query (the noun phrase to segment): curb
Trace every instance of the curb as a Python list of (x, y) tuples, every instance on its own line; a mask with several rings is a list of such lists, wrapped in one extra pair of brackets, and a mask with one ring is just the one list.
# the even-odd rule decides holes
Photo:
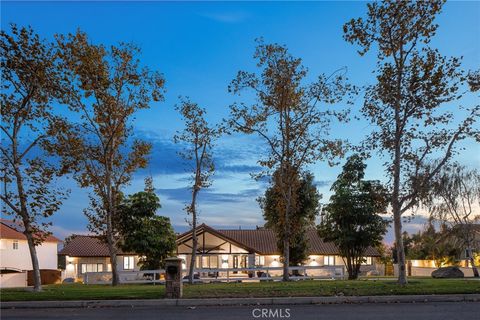
[(447, 302), (480, 302), (480, 294), (462, 294), (460, 295), (432, 295), (376, 296), (346, 296), (324, 297), (286, 297), (264, 298), (235, 298), (213, 299), (159, 299), (137, 300), (93, 300), (71, 301), (37, 301), (1, 302), (1, 309), (27, 309), (50, 308), (80, 308), (145, 307), (174, 306), (223, 306), (246, 305), (297, 305), (320, 304), (351, 304), (374, 303), (402, 303)]

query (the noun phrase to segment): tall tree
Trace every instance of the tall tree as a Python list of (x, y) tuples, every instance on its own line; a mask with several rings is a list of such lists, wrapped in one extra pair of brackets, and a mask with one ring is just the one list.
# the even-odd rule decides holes
[(145, 190), (131, 195), (123, 199), (119, 207), (119, 228), (122, 239), (121, 246), (124, 251), (129, 252), (134, 252), (141, 257), (139, 263), (142, 270), (156, 270), (164, 267), (164, 260), (175, 250), (176, 244), (176, 235), (170, 223), (170, 218), (156, 215), (156, 211), (161, 208), (160, 201), (153, 188), (153, 183), (151, 178), (147, 178)]
[(331, 241), (337, 246), (349, 273), (348, 279), (357, 279), (367, 248), (379, 245), (386, 231), (388, 223), (379, 214), (385, 213), (388, 205), (388, 195), (386, 190), (378, 181), (364, 180), (364, 171), (366, 167), (359, 155), (353, 155), (347, 159), (342, 172), (338, 177), (331, 189), (334, 193), (330, 198), (330, 202), (322, 208), (322, 219), (318, 229), (320, 237), (327, 241)]
[[(315, 220), (319, 213), (320, 206), (319, 202), (321, 197), (314, 183), (314, 178), (313, 174), (305, 171), (299, 179), (298, 195), (295, 197), (298, 202), (295, 212), (292, 212), (290, 221), (291, 225), (290, 228), (293, 241), (290, 244), (290, 265), (300, 265), (308, 256), (308, 243), (306, 235), (306, 230), (315, 226)], [(258, 199), (263, 212), (263, 216), (266, 222), (264, 227), (274, 230), (278, 240), (277, 246), (281, 252), (284, 252), (283, 247), (283, 235), (282, 233), (285, 229), (283, 225), (279, 222), (284, 214), (282, 211), (285, 207), (282, 203), (283, 198), (277, 184), (275, 178), (276, 173), (274, 173), (274, 178), (271, 185), (265, 192), (265, 196)]]
[(67, 193), (63, 189), (55, 187), (55, 177), (60, 174), (59, 168), (45, 154), (44, 145), (53, 135), (60, 119), (54, 115), (52, 104), (54, 100), (61, 97), (63, 90), (62, 77), (57, 58), (51, 44), (43, 40), (30, 28), (19, 28), (13, 24), (9, 33), (2, 30), (0, 34), (0, 64), (2, 80), (0, 97), (1, 111), (1, 144), (0, 148), (2, 193), (0, 195), (2, 202), (2, 213), (13, 215), (15, 220), (20, 220), (28, 243), (32, 265), (35, 291), (41, 291), (41, 281), (36, 246), (42, 243), (48, 234), (47, 230), (48, 224), (43, 221), (58, 210)]
[(434, 194), (429, 204), (432, 216), (443, 223), (450, 225), (454, 232), (456, 237), (462, 240), (462, 246), (466, 251), (475, 277), (479, 277), (479, 273), (475, 263), (474, 252), (475, 247), (480, 248), (479, 243), (475, 243), (476, 234), (475, 225), (480, 219), (480, 173), (474, 169), (470, 170), (463, 166), (457, 164), (453, 166), (445, 167), (441, 172), (434, 184)]
[(233, 130), (247, 134), (256, 134), (266, 145), (267, 154), (265, 158), (259, 160), (259, 164), (266, 169), (259, 175), (266, 175), (276, 170), (275, 182), (282, 197), (283, 210), (279, 222), (284, 228), (282, 234), (283, 250), (283, 280), (289, 281), (290, 243), (292, 239), (291, 216), (298, 204), (295, 198), (298, 193), (298, 175), (307, 164), (326, 159), (330, 161), (343, 153), (343, 144), (341, 140), (333, 140), (328, 138), (331, 119), (346, 120), (347, 114), (340, 110), (329, 109), (325, 105), (339, 103), (349, 91), (350, 87), (344, 84), (344, 76), (338, 72), (331, 76), (320, 75), (315, 83), (304, 84), (307, 70), (302, 64), (301, 59), (293, 57), (284, 46), (276, 44), (264, 44), (260, 39), (253, 58), (257, 60), (258, 73), (239, 71), (236, 78), (230, 84), (229, 91), (237, 95), (248, 89), (255, 95), (256, 101), (249, 106), (243, 103), (232, 104), (229, 125)]
[(58, 137), (58, 143), (55, 150), (61, 157), (65, 170), (70, 170), (81, 187), (91, 188), (90, 205), (85, 211), (89, 221), (89, 229), (93, 232), (101, 235), (108, 245), (112, 270), (112, 285), (118, 285), (117, 263), (116, 258), (120, 239), (118, 227), (118, 215), (117, 210), (121, 197), (121, 189), (130, 182), (132, 175), (137, 169), (146, 167), (151, 145), (138, 139), (131, 140), (133, 134), (131, 120), (137, 110), (150, 108), (150, 101), (158, 101), (163, 99), (164, 80), (161, 74), (140, 67), (140, 63), (137, 57), (140, 52), (139, 48), (131, 44), (122, 44), (108, 48), (102, 45), (91, 44), (86, 34), (80, 32), (58, 37), (59, 54), (66, 69), (72, 92), (68, 101), (69, 106), (78, 116), (76, 121), (65, 126)]
[(174, 143), (183, 144), (184, 149), (178, 154), (191, 165), (192, 174), (191, 178), (192, 182), (191, 199), (190, 203), (185, 207), (185, 211), (191, 217), (190, 224), (192, 228), (192, 251), (188, 277), (191, 284), (194, 280), (194, 270), (198, 245), (198, 240), (196, 231), (198, 215), (197, 204), (197, 198), (200, 190), (211, 186), (211, 177), (214, 172), (214, 164), (212, 156), (212, 149), (214, 141), (220, 135), (220, 130), (209, 125), (205, 118), (206, 110), (202, 108), (197, 104), (187, 99), (182, 99), (180, 105), (176, 106), (177, 111), (180, 113), (185, 124), (185, 128), (174, 136)]
[[(473, 125), (479, 116), (480, 105), (469, 109), (456, 106), (466, 90), (468, 78), (466, 73), (460, 69), (461, 61), (457, 58), (449, 58), (441, 55), (438, 50), (430, 47), (430, 42), (435, 34), (438, 26), (433, 22), (441, 10), (444, 0), (420, 1), (389, 1), (369, 3), (367, 17), (354, 19), (344, 25), (344, 38), (349, 42), (360, 46), (360, 55), (364, 55), (376, 45), (377, 49), (377, 67), (376, 71), (377, 83), (365, 88), (365, 101), (361, 112), (377, 128), (366, 141), (369, 148), (376, 149), (387, 158), (385, 165), (388, 174), (398, 258), (399, 272), (398, 283), (402, 285), (407, 283), (405, 264), (405, 255), (402, 239), (402, 215), (409, 212), (419, 205), (420, 200), (429, 192), (431, 181), (455, 153), (456, 142), (475, 134)], [(463, 120), (457, 122), (455, 115), (467, 115)], [(446, 103), (450, 105), (450, 109), (445, 108)]]

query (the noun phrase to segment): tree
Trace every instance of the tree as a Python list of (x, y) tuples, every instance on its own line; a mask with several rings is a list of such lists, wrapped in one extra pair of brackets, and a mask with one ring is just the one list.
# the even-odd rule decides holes
[[(319, 213), (319, 202), (321, 197), (314, 183), (314, 178), (313, 174), (309, 172), (305, 172), (302, 177), (298, 177), (300, 186), (298, 190), (298, 195), (294, 198), (298, 199), (298, 205), (295, 212), (291, 212), (290, 227), (292, 238), (289, 249), (290, 253), (290, 265), (299, 265), (308, 258), (308, 240), (306, 236), (306, 230), (311, 227), (315, 227), (315, 219)], [(285, 207), (282, 204), (282, 196), (274, 177), (272, 185), (265, 191), (265, 196), (258, 199), (263, 212), (263, 216), (266, 222), (264, 227), (274, 230), (278, 240), (277, 246), (281, 252), (284, 252), (283, 247), (283, 237), (282, 233), (286, 228), (278, 222), (284, 214), (282, 211)]]
[(423, 231), (420, 231), (410, 237), (410, 248), (406, 256), (410, 259), (429, 260), (434, 260), (436, 266), (439, 267), (446, 264), (451, 264), (455, 262), (455, 260), (459, 254), (458, 248), (452, 240), (452, 230), (448, 228), (445, 224), (441, 225), (440, 230), (437, 231), (433, 223), (433, 219), (430, 218)]
[(61, 99), (63, 84), (57, 58), (51, 44), (44, 41), (30, 28), (19, 28), (12, 23), (10, 33), (0, 31), (0, 65), (2, 77), (0, 98), (2, 122), (0, 127), (2, 132), (0, 152), (2, 178), (0, 178), (3, 188), (0, 198), (2, 202), (2, 213), (14, 216), (14, 220), (19, 219), (24, 229), (23, 233), (27, 239), (33, 271), (34, 291), (41, 291), (41, 281), (36, 246), (41, 244), (49, 234), (45, 220), (57, 211), (68, 192), (55, 186), (55, 178), (61, 174), (58, 166), (45, 155), (45, 145), (52, 137), (60, 120), (53, 112), (52, 101)]
[(147, 178), (145, 190), (128, 196), (123, 200), (118, 209), (119, 217), (119, 228), (122, 239), (121, 247), (126, 252), (134, 252), (142, 257), (139, 262), (142, 270), (156, 270), (164, 267), (164, 259), (168, 257), (175, 249), (176, 245), (176, 235), (170, 223), (170, 219), (166, 217), (156, 215), (156, 211), (161, 207), (159, 197), (155, 194), (151, 178)]
[(475, 225), (480, 219), (479, 206), (480, 208), (480, 173), (474, 169), (470, 170), (463, 166), (457, 164), (449, 167), (445, 167), (435, 181), (434, 186), (434, 193), (429, 205), (431, 209), (432, 217), (450, 226), (458, 239), (461, 239), (461, 245), (468, 252), (467, 257), (470, 262), (474, 276), (479, 278), (479, 273), (477, 269), (474, 257), (474, 248), (479, 245), (475, 241)]
[(328, 109), (326, 105), (340, 102), (352, 88), (344, 83), (344, 76), (338, 72), (330, 76), (321, 75), (316, 82), (304, 85), (307, 69), (301, 64), (301, 59), (293, 57), (284, 46), (276, 44), (264, 44), (260, 39), (254, 55), (257, 61), (258, 73), (239, 71), (236, 78), (230, 84), (229, 91), (237, 95), (248, 89), (254, 93), (256, 101), (250, 106), (243, 103), (235, 103), (230, 108), (229, 126), (233, 131), (257, 135), (266, 145), (266, 157), (257, 161), (265, 170), (257, 176), (264, 176), (273, 171), (277, 172), (274, 178), (282, 197), (283, 213), (277, 223), (285, 227), (282, 233), (283, 250), (283, 280), (289, 281), (290, 244), (292, 240), (291, 221), (292, 212), (296, 211), (297, 202), (295, 197), (298, 193), (298, 175), (306, 165), (322, 160), (332, 160), (343, 153), (344, 141), (328, 139), (330, 124), (333, 119), (346, 120), (348, 114), (341, 110)]
[(327, 241), (331, 241), (337, 246), (347, 268), (349, 280), (358, 278), (359, 271), (368, 247), (377, 246), (382, 240), (388, 224), (379, 214), (386, 213), (388, 202), (388, 195), (386, 190), (378, 181), (364, 180), (364, 171), (366, 167), (359, 155), (353, 155), (347, 159), (342, 172), (338, 177), (331, 189), (334, 193), (330, 198), (330, 202), (322, 208), (322, 219), (318, 229), (320, 237)]
[[(367, 18), (353, 19), (344, 25), (344, 38), (349, 42), (360, 46), (360, 55), (367, 53), (375, 44), (378, 48), (377, 55), (376, 84), (365, 87), (365, 101), (361, 112), (376, 128), (366, 141), (365, 146), (369, 149), (376, 149), (387, 158), (385, 165), (389, 180), (394, 227), (398, 256), (399, 272), (398, 283), (402, 285), (407, 283), (405, 264), (405, 255), (402, 239), (402, 215), (415, 209), (428, 194), (432, 180), (444, 165), (450, 161), (456, 151), (456, 143), (469, 136), (476, 135), (479, 141), (478, 131), (473, 130), (473, 125), (479, 116), (480, 105), (469, 109), (460, 106), (457, 110), (445, 109), (445, 105), (459, 102), (466, 90), (469, 78), (465, 72), (460, 69), (461, 59), (444, 57), (429, 45), (438, 27), (433, 21), (440, 12), (444, 1), (440, 0), (427, 1), (389, 1), (369, 3)], [(463, 120), (457, 121), (455, 115), (467, 114)]]
[(147, 166), (147, 157), (152, 146), (148, 143), (137, 139), (132, 141), (132, 129), (131, 120), (137, 110), (150, 108), (150, 101), (159, 101), (163, 99), (164, 80), (161, 74), (140, 67), (138, 56), (140, 49), (131, 44), (122, 44), (108, 48), (90, 43), (86, 34), (79, 31), (77, 33), (56, 37), (60, 56), (66, 71), (66, 76), (71, 86), (71, 94), (68, 100), (69, 108), (78, 115), (78, 120), (65, 125), (58, 137), (55, 152), (61, 157), (64, 170), (73, 172), (74, 177), (82, 188), (91, 188), (89, 208), (85, 209), (85, 213), (89, 220), (89, 230), (101, 236), (108, 245), (112, 270), (112, 285), (118, 285), (118, 276), (116, 259), (120, 238), (118, 226), (118, 206), (122, 198), (121, 189), (130, 182), (132, 175), (136, 170)]
[(179, 153), (182, 158), (189, 162), (191, 166), (192, 174), (191, 178), (192, 182), (192, 191), (190, 204), (185, 207), (187, 214), (191, 216), (190, 224), (192, 228), (192, 249), (191, 260), (189, 268), (189, 282), (192, 284), (194, 280), (194, 271), (198, 241), (196, 231), (198, 215), (197, 204), (197, 198), (200, 190), (211, 186), (211, 176), (214, 172), (214, 164), (212, 156), (212, 150), (214, 141), (220, 135), (220, 130), (209, 125), (205, 118), (206, 110), (187, 99), (182, 99), (181, 103), (176, 108), (185, 123), (185, 128), (174, 136), (175, 143), (184, 144), (184, 149)]

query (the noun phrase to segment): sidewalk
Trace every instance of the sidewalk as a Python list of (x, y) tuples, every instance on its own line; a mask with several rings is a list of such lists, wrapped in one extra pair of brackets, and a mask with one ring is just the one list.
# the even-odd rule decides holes
[(159, 299), (137, 300), (94, 300), (72, 301), (35, 301), (1, 302), (1, 309), (24, 309), (47, 308), (75, 308), (118, 307), (187, 306), (226, 306), (249, 305), (297, 305), (320, 304), (340, 304), (387, 303), (411, 303), (434, 302), (480, 302), (480, 294), (459, 294), (457, 295), (408, 295), (386, 296), (349, 296), (327, 297), (286, 297), (264, 298), (236, 298), (214, 299)]

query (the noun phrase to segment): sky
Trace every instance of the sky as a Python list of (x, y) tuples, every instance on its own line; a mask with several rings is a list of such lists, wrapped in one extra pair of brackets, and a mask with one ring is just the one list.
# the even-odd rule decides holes
[[(141, 64), (163, 73), (166, 79), (166, 93), (164, 102), (152, 103), (150, 109), (139, 112), (133, 125), (136, 136), (150, 141), (153, 145), (149, 168), (136, 173), (131, 184), (124, 189), (127, 194), (142, 190), (144, 177), (151, 175), (162, 205), (158, 214), (170, 217), (176, 231), (185, 231), (188, 227), (183, 209), (189, 198), (188, 166), (176, 155), (179, 147), (173, 144), (172, 138), (176, 131), (182, 129), (182, 122), (174, 107), (179, 101), (179, 96), (186, 96), (208, 110), (208, 122), (217, 123), (229, 115), (229, 105), (242, 99), (227, 92), (227, 86), (239, 70), (256, 71), (253, 56), (256, 38), (263, 37), (265, 42), (285, 44), (294, 56), (300, 57), (309, 71), (308, 81), (323, 73), (330, 74), (340, 68), (345, 68), (352, 83), (359, 85), (371, 84), (374, 80), (375, 56), (372, 52), (361, 58), (356, 52), (357, 48), (343, 40), (343, 23), (366, 14), (366, 2), (90, 2), (9, 2), (1, 1), (1, 28), (8, 31), (10, 23), (29, 25), (44, 38), (51, 41), (56, 33), (72, 33), (79, 29), (87, 33), (92, 42), (113, 45), (123, 42), (133, 42), (142, 49)], [(253, 228), (264, 223), (256, 198), (264, 193), (266, 183), (253, 180), (249, 174), (260, 171), (257, 161), (267, 149), (256, 136), (237, 135), (221, 137), (213, 151), (217, 168), (212, 187), (201, 191), (199, 198), (200, 221), (214, 227), (229, 228)], [(463, 56), (463, 68), (478, 69), (480, 65), (480, 2), (448, 2), (436, 20), (440, 26), (431, 44), (444, 55)], [(88, 190), (79, 188), (73, 180), (66, 177), (55, 182), (57, 187), (71, 189), (71, 194), (59, 211), (51, 219), (53, 233), (61, 238), (74, 233), (87, 233), (87, 220), (83, 213), (88, 201)], [(346, 138), (353, 143), (359, 143), (372, 129), (365, 120), (354, 120), (347, 124), (333, 124), (331, 133), (332, 137)], [(330, 186), (340, 172), (341, 166), (330, 167), (325, 163), (317, 163), (307, 168), (314, 173), (319, 192), (323, 194), (323, 202), (328, 201)], [(480, 168), (480, 147), (472, 141), (461, 141), (465, 150), (454, 159), (465, 165)], [(386, 181), (381, 157), (375, 156), (367, 162), (366, 178)], [(405, 225), (406, 230), (412, 232), (421, 228), (426, 218), (420, 216)], [(357, 114), (363, 100), (359, 97), (352, 109), (352, 114)], [(393, 236), (390, 230), (385, 240), (391, 243)], [(471, 105), (479, 101), (467, 100)]]

